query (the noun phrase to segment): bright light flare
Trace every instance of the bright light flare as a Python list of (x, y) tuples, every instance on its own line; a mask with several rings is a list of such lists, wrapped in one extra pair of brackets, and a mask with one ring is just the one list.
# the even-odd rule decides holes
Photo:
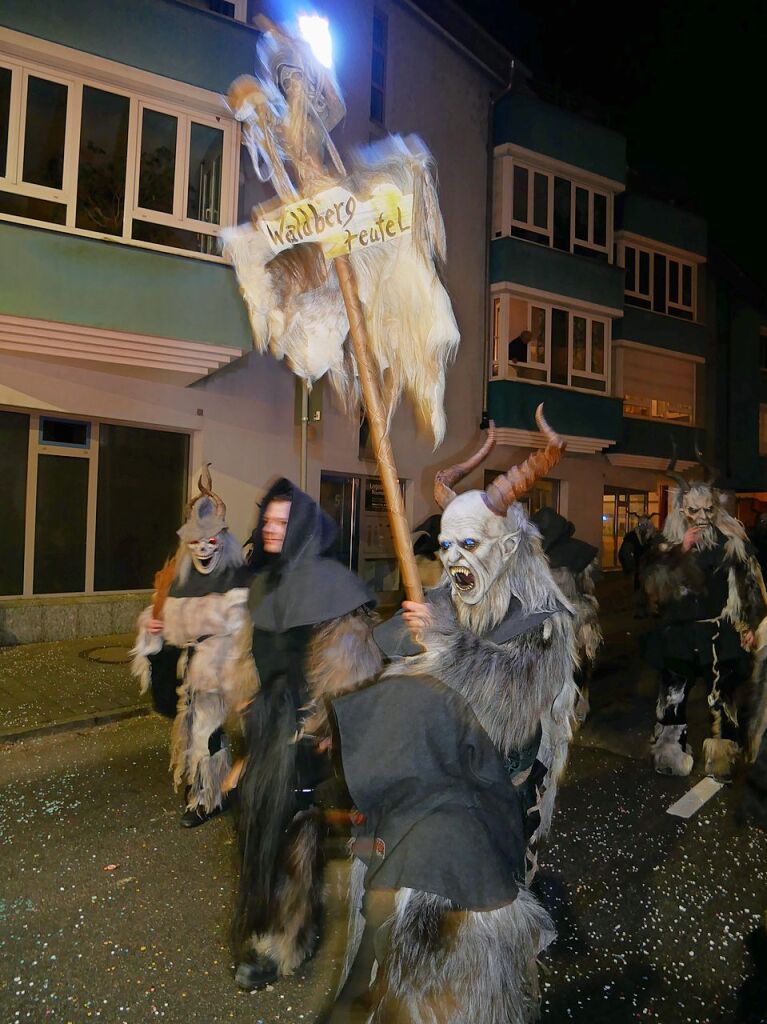
[(330, 32), (328, 19), (317, 15), (299, 15), (298, 20), (299, 30), (303, 38), (309, 45), (315, 57), (325, 67), (329, 69), (332, 65), (332, 38)]

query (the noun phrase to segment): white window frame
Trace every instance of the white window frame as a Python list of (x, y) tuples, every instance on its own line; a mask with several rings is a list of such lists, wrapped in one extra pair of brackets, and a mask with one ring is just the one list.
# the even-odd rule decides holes
[[(493, 237), (511, 236), (513, 227), (543, 236), (547, 240), (518, 239), (553, 248), (554, 202), (554, 178), (563, 178), (570, 184), (569, 253), (577, 255), (575, 247), (586, 248), (604, 255), (608, 264), (614, 263), (613, 233), (614, 229), (614, 194), (607, 188), (598, 186), (564, 169), (552, 169), (529, 159), (520, 158), (514, 153), (496, 153), (494, 159), (493, 204)], [(547, 222), (545, 227), (535, 225), (533, 217), (534, 178), (536, 174), (546, 177), (548, 183), (547, 204)], [(527, 221), (514, 217), (514, 175), (516, 167), (528, 172), (527, 193)], [(588, 193), (588, 239), (577, 238), (575, 232), (575, 211), (576, 189), (582, 189)], [(594, 198), (597, 194), (603, 197), (606, 203), (606, 223), (605, 244), (594, 242)]]
[[(692, 322), (697, 322), (697, 264), (692, 260), (687, 260), (667, 252), (634, 242), (621, 241), (618, 245), (618, 263), (626, 271), (626, 249), (630, 248), (635, 252), (634, 288), (625, 287), (625, 295), (630, 298), (638, 298), (650, 303), (649, 307), (637, 306), (662, 315), (672, 316)], [(661, 310), (654, 309), (654, 262), (656, 255), (664, 257), (666, 261), (665, 276), (665, 291), (666, 295), (665, 308)], [(641, 252), (649, 256), (649, 289), (646, 293), (639, 290), (639, 258)], [(671, 302), (669, 289), (670, 279), (670, 266), (673, 261), (679, 268), (679, 302)], [(686, 266), (691, 270), (691, 305), (686, 305), (682, 300), (682, 288), (683, 271)], [(676, 311), (690, 312), (690, 317), (685, 316)]]
[[(545, 362), (528, 360), (525, 366), (546, 372), (546, 384), (550, 386), (561, 387), (594, 395), (610, 395), (610, 385), (611, 321), (609, 317), (596, 315), (557, 304), (551, 304), (535, 300), (528, 303), (527, 329), (532, 330), (533, 308), (543, 309), (545, 313), (544, 348), (545, 352)], [(566, 385), (551, 382), (551, 334), (553, 309), (560, 310), (568, 314), (568, 379)], [(586, 371), (573, 368), (574, 341), (573, 320), (574, 316), (586, 320)], [(604, 328), (604, 372), (599, 375), (591, 370), (591, 351), (593, 327), (594, 322), (600, 322)], [(574, 376), (604, 382), (604, 390), (584, 388), (572, 383)]]
[[(194, 104), (174, 101), (168, 104), (137, 88), (117, 85), (107, 76), (63, 73), (53, 62), (22, 59), (0, 52), (0, 66), (12, 70), (8, 147), (5, 177), (0, 178), (0, 191), (56, 202), (66, 206), (65, 224), (61, 224), (0, 212), (0, 220), (34, 225), (53, 231), (69, 233), (161, 252), (222, 263), (224, 258), (216, 253), (202, 252), (133, 239), (131, 235), (133, 219), (211, 236), (213, 248), (221, 227), (236, 222), (240, 127), (221, 105), (221, 114), (198, 108)], [(117, 235), (76, 227), (80, 134), (83, 90), (85, 86), (124, 97), (130, 103), (127, 145), (123, 234)], [(22, 182), (27, 81), (30, 75), (68, 86), (67, 111), (62, 189), (55, 189)], [(145, 107), (177, 117), (177, 154), (174, 185), (174, 213), (170, 215), (138, 208), (138, 189), (141, 113)], [(218, 225), (185, 217), (192, 122), (223, 130), (223, 143)], [(130, 78), (141, 81), (142, 73), (130, 68)], [(93, 63), (112, 65), (91, 57)], [(77, 57), (87, 60), (89, 56), (77, 53)]]
[[(547, 240), (546, 245), (550, 248), (553, 244), (553, 188), (554, 174), (540, 169), (512, 157), (511, 164), (511, 171), (510, 222), (512, 227), (517, 227), (538, 234), (546, 236)], [(527, 191), (527, 205), (528, 217), (526, 221), (514, 217), (514, 175), (517, 168), (527, 171), (528, 176)], [(547, 180), (547, 222), (545, 228), (534, 224), (534, 183), (536, 173)], [(533, 244), (544, 244), (543, 242), (533, 242)]]

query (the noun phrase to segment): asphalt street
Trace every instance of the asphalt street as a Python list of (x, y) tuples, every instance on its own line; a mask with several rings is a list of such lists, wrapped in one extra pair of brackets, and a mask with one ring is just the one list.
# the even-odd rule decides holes
[[(172, 793), (167, 767), (168, 723), (151, 715), (99, 727), (37, 737), (0, 748), (0, 1022), (144, 1024), (156, 1020), (180, 1024), (313, 1022), (334, 988), (344, 941), (345, 860), (333, 859), (328, 874), (328, 913), (324, 940), (317, 957), (294, 977), (252, 996), (236, 990), (226, 934), (234, 887), (234, 844), (231, 819), (226, 815), (190, 832), (179, 828), (181, 800)], [(575, 744), (549, 844), (542, 850), (538, 889), (557, 920), (560, 938), (542, 958), (543, 1022), (616, 1023), (653, 1020), (669, 1024), (767, 1023), (767, 942), (762, 924), (767, 902), (767, 833), (737, 823), (738, 785), (723, 789), (688, 821), (668, 815), (667, 808), (701, 778), (673, 779), (654, 775), (646, 752), (655, 682), (643, 672), (636, 657), (634, 626), (612, 628), (600, 671), (592, 687), (593, 715)], [(698, 773), (706, 716), (702, 693), (690, 708)]]

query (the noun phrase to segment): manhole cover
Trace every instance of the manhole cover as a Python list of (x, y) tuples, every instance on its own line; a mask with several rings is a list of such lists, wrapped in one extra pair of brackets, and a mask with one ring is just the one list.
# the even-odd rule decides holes
[(102, 664), (122, 665), (130, 662), (130, 657), (129, 648), (122, 646), (104, 646), (87, 649), (79, 652), (79, 656), (84, 659)]

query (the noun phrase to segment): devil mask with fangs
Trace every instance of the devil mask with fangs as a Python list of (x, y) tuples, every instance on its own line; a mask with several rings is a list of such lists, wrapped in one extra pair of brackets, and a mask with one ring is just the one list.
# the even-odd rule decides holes
[(176, 580), (182, 584), (186, 583), (192, 570), (202, 576), (210, 577), (226, 569), (242, 566), (242, 556), (240, 546), (228, 529), (226, 522), (226, 507), (223, 501), (212, 489), (211, 476), (208, 463), (202, 469), (198, 482), (198, 495), (192, 499), (187, 507), (187, 519), (178, 532), (180, 545), (177, 557)]
[(540, 405), (536, 412), (536, 421), (546, 440), (546, 448), (533, 453), (521, 464), (498, 476), (485, 491), (472, 490), (456, 496), (452, 486), (481, 464), (495, 444), (495, 432), (492, 424), (483, 448), (465, 462), (438, 473), (435, 482), (435, 499), (443, 511), (439, 536), (440, 556), (451, 586), (451, 597), (459, 621), (480, 634), (494, 627), (505, 615), (512, 595), (519, 600), (524, 612), (531, 613), (552, 608), (553, 592), (549, 586), (541, 586), (540, 573), (535, 571), (538, 559), (542, 558), (539, 535), (517, 500), (531, 488), (533, 484), (559, 461), (566, 444), (547, 424)]
[[(704, 471), (704, 480), (691, 481), (675, 470), (677, 455), (674, 447), (673, 458), (665, 473), (678, 484), (678, 489), (672, 493), (673, 505), (664, 527), (664, 536), (676, 543), (681, 542), (687, 529), (697, 529), (695, 547), (700, 550), (714, 547), (717, 542), (717, 530), (729, 536), (735, 522), (723, 506), (721, 493), (715, 486), (717, 471), (704, 462), (700, 450), (696, 447), (697, 461)], [(735, 533), (739, 532), (736, 525)]]

